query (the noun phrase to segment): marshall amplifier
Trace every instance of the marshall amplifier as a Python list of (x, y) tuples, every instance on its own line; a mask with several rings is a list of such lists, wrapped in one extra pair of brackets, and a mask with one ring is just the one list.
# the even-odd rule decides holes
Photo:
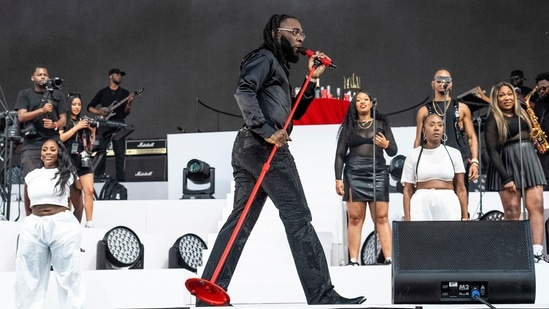
[(152, 139), (148, 140), (126, 140), (126, 156), (141, 155), (167, 155), (167, 146), (166, 148), (167, 143), (165, 139)]
[(148, 140), (126, 140), (126, 156), (125, 165), (126, 181), (128, 182), (167, 181), (167, 143), (165, 139), (150, 139)]

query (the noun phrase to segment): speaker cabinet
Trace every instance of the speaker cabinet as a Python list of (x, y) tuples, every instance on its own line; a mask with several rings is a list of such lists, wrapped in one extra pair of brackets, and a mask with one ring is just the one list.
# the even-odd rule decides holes
[(158, 181), (167, 181), (167, 159), (166, 155), (151, 155), (145, 156), (141, 156), (126, 156), (125, 163), (125, 167), (126, 181), (129, 182)]
[(536, 290), (535, 273), (529, 221), (421, 221), (403, 222), (393, 221), (393, 234), (392, 295), (394, 304), (441, 303), (479, 303), (471, 295), (476, 295), (491, 303), (534, 303)]

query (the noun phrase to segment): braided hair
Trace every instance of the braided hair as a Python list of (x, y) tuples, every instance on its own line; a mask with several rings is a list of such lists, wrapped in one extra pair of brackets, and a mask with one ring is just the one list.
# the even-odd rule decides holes
[[(354, 96), (351, 101), (345, 117), (338, 131), (338, 135), (347, 140), (353, 132), (355, 132), (359, 130), (358, 124), (357, 120), (359, 119), (358, 111), (356, 107), (356, 98), (359, 93), (365, 93), (372, 101), (372, 96), (368, 92), (359, 89)], [(375, 116), (373, 115), (374, 109), (373, 106), (370, 110), (370, 114), (373, 119), (384, 122), (389, 125), (388, 120), (384, 115), (379, 113), (376, 108)]]
[(292, 16), (283, 14), (276, 14), (271, 16), (271, 17), (265, 26), (263, 32), (263, 41), (262, 47), (270, 51), (274, 54), (276, 58), (286, 69), (290, 69), (289, 63), (285, 57), (280, 44), (277, 39), (279, 31), (280, 25), (282, 22), (288, 19), (298, 19)]

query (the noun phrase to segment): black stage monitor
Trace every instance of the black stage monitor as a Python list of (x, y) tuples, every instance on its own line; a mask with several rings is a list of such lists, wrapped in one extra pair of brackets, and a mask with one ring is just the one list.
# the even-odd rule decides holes
[(529, 221), (423, 221), (401, 222), (393, 221), (393, 234), (392, 295), (394, 304), (455, 304), (478, 303), (478, 299), (473, 299), (474, 294), (490, 303), (534, 303), (536, 290), (534, 263)]

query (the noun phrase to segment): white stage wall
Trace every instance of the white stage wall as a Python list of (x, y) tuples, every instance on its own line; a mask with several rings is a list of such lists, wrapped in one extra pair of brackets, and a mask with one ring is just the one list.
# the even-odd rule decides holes
[[(182, 197), (182, 179), (183, 169), (191, 159), (199, 159), (216, 168), (216, 177), (215, 182), (216, 190), (214, 197), (223, 199), (230, 190), (230, 183), (232, 179), (232, 168), (230, 164), (232, 147), (237, 132), (218, 132), (214, 133), (191, 133), (171, 134), (167, 135), (168, 145), (168, 177), (169, 181), (168, 188), (168, 199), (178, 199)], [(306, 126), (295, 126), (291, 135), (293, 141), (289, 143), (291, 152), (294, 156), (306, 192), (313, 191), (331, 192), (335, 195), (334, 165), (337, 137), (338, 125), (308, 125)], [(392, 129), (399, 149), (398, 154), (407, 155), (412, 148), (415, 135), (415, 127), (397, 127)], [(389, 165), (390, 158), (386, 161)]]

